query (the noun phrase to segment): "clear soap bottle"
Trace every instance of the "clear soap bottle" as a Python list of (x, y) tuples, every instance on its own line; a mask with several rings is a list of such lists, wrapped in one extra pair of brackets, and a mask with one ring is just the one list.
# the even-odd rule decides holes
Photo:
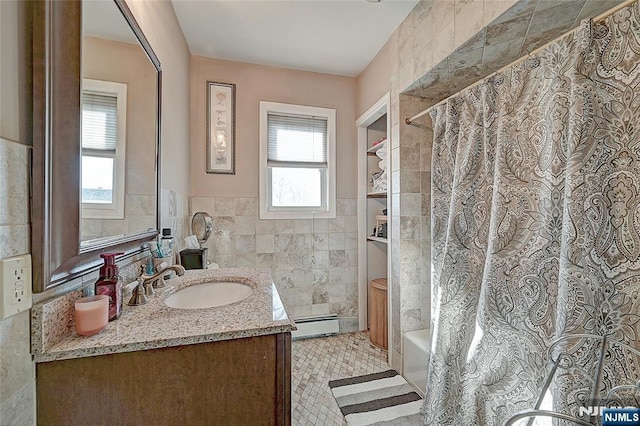
[(162, 257), (170, 258), (170, 264), (174, 264), (173, 253), (173, 237), (171, 234), (171, 228), (162, 228), (162, 236), (160, 242)]

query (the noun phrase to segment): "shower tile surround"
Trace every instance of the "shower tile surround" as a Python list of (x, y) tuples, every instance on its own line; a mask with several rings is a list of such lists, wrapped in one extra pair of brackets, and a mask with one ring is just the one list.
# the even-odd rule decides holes
[(258, 199), (250, 197), (194, 197), (190, 199), (191, 216), (200, 210), (209, 213), (213, 220), (213, 230), (209, 239), (204, 245), (208, 250), (208, 259), (222, 267), (267, 267), (272, 269), (274, 281), (285, 305), (294, 318), (335, 313), (339, 317), (341, 333), (358, 330), (357, 267), (357, 205), (355, 199), (337, 199), (337, 215), (336, 219), (260, 220), (258, 216)]
[(391, 267), (391, 307), (393, 350), (391, 357), (393, 368), (401, 370), (402, 336), (404, 332), (428, 327), (431, 321), (430, 302), (430, 221), (429, 214), (431, 134), (429, 116), (418, 119), (414, 125), (405, 125), (404, 120), (515, 60), (578, 25), (582, 19), (596, 16), (619, 4), (624, 0), (570, 0), (566, 1), (544, 0), (421, 0), (390, 37), (391, 85), (390, 91), (392, 188), (391, 204), (392, 226)]
[[(463, 0), (437, 1), (427, 0), (419, 2), (393, 36), (398, 37), (399, 48), (394, 51), (398, 56), (391, 62), (396, 62), (398, 90), (404, 93), (429, 99), (434, 103), (466, 87), (534, 50), (575, 27), (584, 19), (597, 16), (625, 0), (522, 0), (518, 1), (488, 0)], [(414, 49), (407, 52), (409, 45), (413, 45)], [(431, 64), (424, 58), (432, 58)], [(413, 27), (412, 31), (402, 27)], [(418, 53), (419, 49), (426, 53)]]
[[(391, 335), (394, 352), (391, 357), (393, 367), (401, 372), (402, 335), (406, 332), (430, 327), (430, 275), (430, 165), (431, 145), (430, 132), (425, 132), (424, 128), (413, 126), (405, 126), (400, 130), (392, 114), (392, 138), (391, 155), (398, 160), (392, 162), (392, 178), (391, 213), (393, 218), (391, 232), (391, 309), (392, 331)], [(427, 105), (424, 99), (400, 94), (399, 117), (410, 116), (424, 109)]]

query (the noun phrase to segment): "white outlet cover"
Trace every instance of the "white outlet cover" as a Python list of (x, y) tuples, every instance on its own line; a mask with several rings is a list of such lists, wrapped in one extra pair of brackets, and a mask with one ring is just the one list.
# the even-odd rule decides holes
[(32, 304), (32, 285), (31, 258), (30, 254), (26, 254), (9, 258), (0, 259), (0, 299), (0, 319), (4, 319), (8, 317), (31, 308)]

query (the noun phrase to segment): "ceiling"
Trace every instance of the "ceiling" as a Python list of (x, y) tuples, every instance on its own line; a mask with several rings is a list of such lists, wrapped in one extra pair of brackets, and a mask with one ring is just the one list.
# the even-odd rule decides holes
[(221, 1), (173, 0), (173, 6), (192, 54), (207, 57), (346, 76), (358, 76), (387, 41), (395, 29), (415, 6), (418, 0), (386, 0), (376, 3), (360, 0), (225, 0)]
[(83, 3), (82, 12), (83, 35), (129, 43), (138, 44), (136, 37), (116, 5), (113, 1), (87, 1)]

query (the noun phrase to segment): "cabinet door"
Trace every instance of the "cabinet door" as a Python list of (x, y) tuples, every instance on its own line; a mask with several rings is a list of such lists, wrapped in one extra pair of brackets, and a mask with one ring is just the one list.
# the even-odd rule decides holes
[(204, 424), (245, 425), (290, 425), (290, 333), (134, 352), (50, 362), (37, 364), (37, 422), (44, 425), (73, 424), (111, 425), (115, 424), (130, 425), (193, 425)]

